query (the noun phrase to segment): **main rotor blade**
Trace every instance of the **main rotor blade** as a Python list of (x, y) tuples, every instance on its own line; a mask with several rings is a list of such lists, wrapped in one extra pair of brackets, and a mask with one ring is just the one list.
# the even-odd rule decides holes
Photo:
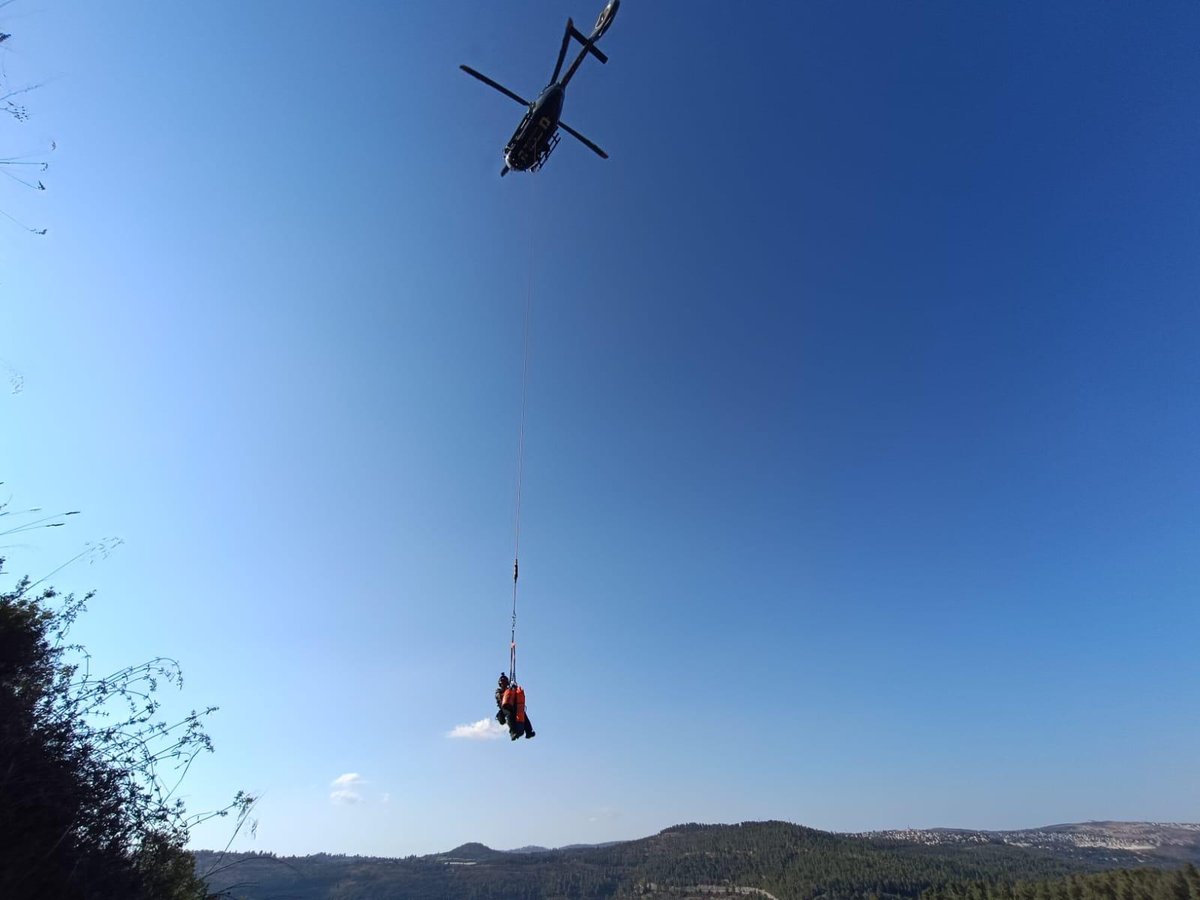
[(567, 25), (564, 31), (562, 42), (551, 80), (551, 84), (557, 82), (565, 57), (571, 37), (573, 23), (569, 18)]
[(479, 72), (465, 65), (460, 65), (460, 69), (512, 99), (522, 105), (527, 107), (531, 104), (519, 95)]
[(559, 127), (581, 142), (594, 152), (603, 158), (608, 159), (608, 154), (597, 145), (574, 129), (560, 120)]

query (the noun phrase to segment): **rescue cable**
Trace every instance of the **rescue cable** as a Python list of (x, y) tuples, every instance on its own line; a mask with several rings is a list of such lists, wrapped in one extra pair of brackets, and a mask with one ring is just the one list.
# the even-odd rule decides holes
[[(530, 249), (523, 331), (523, 351), (521, 397), (521, 407), (519, 429), (516, 496), (515, 504), (513, 584), (510, 647), (510, 681), (516, 684), (516, 643), (515, 636), (517, 616), (517, 599), (519, 568), (520, 522), (527, 399), (530, 324), (533, 292), (534, 243), (531, 229)], [(532, 216), (534, 225), (537, 217)]]

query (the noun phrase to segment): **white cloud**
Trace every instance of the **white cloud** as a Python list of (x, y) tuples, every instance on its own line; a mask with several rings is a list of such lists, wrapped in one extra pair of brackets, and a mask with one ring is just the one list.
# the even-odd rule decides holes
[(330, 795), (330, 799), (333, 803), (341, 805), (351, 805), (360, 802), (362, 798), (357, 788), (369, 783), (357, 773), (346, 773), (334, 779), (329, 785), (334, 788)]
[(447, 733), (447, 737), (471, 740), (492, 740), (505, 736), (508, 732), (493, 719), (486, 718), (470, 724), (457, 725), (451, 731)]

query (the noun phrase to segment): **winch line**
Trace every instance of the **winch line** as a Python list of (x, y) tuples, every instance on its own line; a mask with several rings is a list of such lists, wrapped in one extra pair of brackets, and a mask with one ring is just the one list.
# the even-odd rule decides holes
[(536, 223), (536, 215), (531, 212), (534, 205), (530, 204), (532, 224), (529, 244), (530, 248), (523, 332), (523, 351), (520, 422), (519, 429), (514, 531), (514, 554), (509, 677), (512, 682), (516, 682), (516, 633), (521, 508), (527, 405), (530, 333), (530, 327), (533, 293), (534, 255), (536, 244), (533, 240), (533, 227)]

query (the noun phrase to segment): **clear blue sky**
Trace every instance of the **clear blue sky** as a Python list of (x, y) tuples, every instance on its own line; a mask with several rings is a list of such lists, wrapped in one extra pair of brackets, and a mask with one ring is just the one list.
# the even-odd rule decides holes
[[(109, 559), (63, 570), (60, 587), (100, 592), (78, 630), (102, 668), (173, 654), (188, 676), (174, 707), (221, 706), (210, 725), (218, 750), (191, 770), (187, 796), (194, 810), (217, 805), (239, 787), (262, 792), (256, 849), (408, 855), (479, 840), (500, 848), (638, 837), (677, 822), (779, 818), (836, 830), (947, 825), (1001, 828), (1100, 818), (1194, 821), (1199, 808), (1200, 360), (1200, 7), (1192, 3), (625, 3), (603, 43), (611, 63), (587, 62), (569, 89), (564, 118), (611, 153), (604, 162), (566, 137), (543, 173), (499, 179), (500, 151), (522, 111), (457, 69), (464, 62), (531, 96), (548, 78), (567, 14), (590, 26), (600, 2), (102, 4), (21, 0), (0, 11), (8, 73), (48, 83), (28, 98), (34, 118), (0, 133), (18, 153), (57, 143), (44, 195), (0, 183), (2, 209), (51, 231), (40, 239), (0, 221), (0, 359), (24, 376), (24, 391), (0, 397), (0, 476), (15, 505), (84, 510), (70, 525), (7, 549), (11, 570), (43, 573), (100, 537), (124, 538)], [(495, 676), (506, 666), (523, 304), (532, 273), (533, 307), (522, 543), (521, 669), (538, 738), (518, 744), (447, 736), (490, 715)], [(197, 845), (224, 844), (226, 824), (197, 832)]]

